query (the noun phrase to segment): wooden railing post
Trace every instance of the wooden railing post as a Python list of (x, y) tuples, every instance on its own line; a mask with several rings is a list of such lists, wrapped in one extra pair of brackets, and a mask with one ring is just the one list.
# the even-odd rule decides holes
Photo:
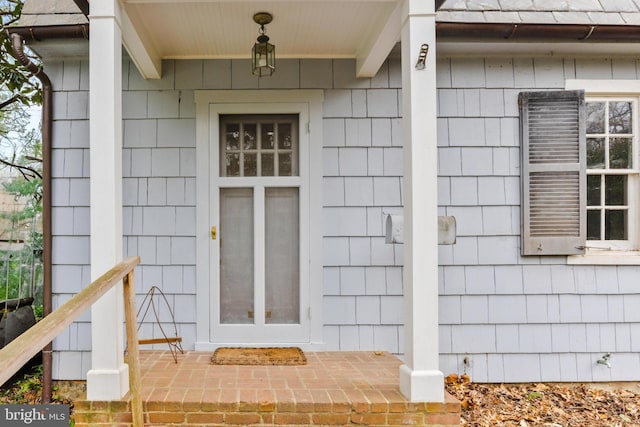
[[(135, 288), (133, 284), (133, 268), (141, 262), (138, 256), (128, 258), (118, 264), (94, 281), (68, 301), (8, 344), (0, 350), (0, 385), (2, 385), (43, 348), (56, 337), (110, 289), (116, 284), (128, 277), (131, 285), (124, 293), (131, 298), (125, 298), (125, 303), (135, 308)], [(137, 350), (137, 330), (134, 325), (132, 333), (127, 333), (127, 338), (134, 343), (129, 345), (130, 351), (135, 351), (132, 361), (139, 364)], [(136, 325), (135, 314), (126, 324)], [(139, 365), (137, 371), (132, 377), (139, 377)]]
[(129, 376), (130, 388), (129, 392), (130, 396), (133, 425), (137, 427), (144, 427), (144, 414), (140, 395), (141, 383), (141, 378), (139, 356), (138, 346), (137, 327), (135, 292), (134, 273), (132, 269), (123, 279), (123, 289), (126, 330), (126, 334), (128, 353)]

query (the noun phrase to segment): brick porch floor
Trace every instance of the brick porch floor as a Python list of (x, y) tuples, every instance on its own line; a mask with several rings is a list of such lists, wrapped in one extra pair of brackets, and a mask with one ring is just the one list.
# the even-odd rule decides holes
[[(210, 364), (210, 353), (188, 352), (180, 356), (176, 365), (168, 351), (141, 351), (142, 387), (146, 425), (398, 425), (459, 426), (460, 403), (447, 394), (445, 403), (410, 403), (399, 392), (399, 368), (401, 361), (389, 353), (369, 352), (306, 352), (308, 364), (303, 366), (220, 366)], [(76, 425), (129, 425), (131, 418), (128, 401), (100, 402), (79, 401), (75, 406)]]

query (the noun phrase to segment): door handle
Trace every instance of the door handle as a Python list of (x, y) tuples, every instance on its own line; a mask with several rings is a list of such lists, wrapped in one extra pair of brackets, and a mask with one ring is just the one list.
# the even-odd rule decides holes
[(212, 240), (216, 240), (217, 236), (217, 230), (216, 226), (212, 226), (211, 229), (211, 238)]

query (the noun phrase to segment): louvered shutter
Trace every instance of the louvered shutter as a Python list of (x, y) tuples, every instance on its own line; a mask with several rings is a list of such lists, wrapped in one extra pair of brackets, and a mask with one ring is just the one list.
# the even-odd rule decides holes
[(586, 237), (586, 176), (584, 91), (549, 91), (545, 92), (524, 92), (519, 95), (522, 163), (521, 168), (522, 198), (522, 255), (566, 255), (583, 253)]

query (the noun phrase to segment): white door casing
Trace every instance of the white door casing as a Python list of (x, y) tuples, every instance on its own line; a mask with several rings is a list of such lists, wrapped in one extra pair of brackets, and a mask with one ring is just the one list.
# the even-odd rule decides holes
[[(309, 349), (322, 348), (322, 236), (317, 224), (321, 223), (322, 159), (322, 106), (323, 92), (318, 90), (301, 90), (225, 91), (196, 91), (197, 161), (196, 165), (197, 201), (197, 252), (196, 281), (197, 303), (196, 350), (207, 351), (225, 345), (286, 345), (293, 344)], [(253, 211), (257, 218), (264, 217), (264, 190), (269, 187), (295, 187), (300, 189), (300, 323), (297, 328), (290, 325), (271, 325), (267, 328), (242, 325), (221, 324), (218, 302), (220, 241), (211, 239), (211, 226), (220, 227), (219, 206), (220, 188), (247, 188), (248, 185), (255, 189), (258, 205)], [(256, 179), (239, 177), (220, 177), (220, 116), (236, 114), (293, 114), (299, 116), (299, 176), (289, 177), (260, 178), (260, 183), (256, 185)], [(258, 258), (264, 251), (264, 230), (258, 230), (259, 241), (255, 242)], [(264, 319), (264, 306), (256, 304), (255, 319)], [(264, 298), (257, 285), (256, 291), (261, 302)], [(264, 227), (264, 221), (255, 221), (256, 227)], [(255, 264), (260, 268), (262, 260)]]

